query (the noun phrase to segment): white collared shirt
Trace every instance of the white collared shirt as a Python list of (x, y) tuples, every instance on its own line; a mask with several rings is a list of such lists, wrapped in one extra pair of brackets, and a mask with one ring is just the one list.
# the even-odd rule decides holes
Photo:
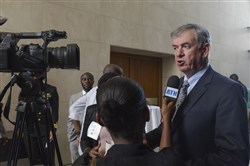
[(207, 67), (206, 67), (203, 69), (194, 74), (193, 76), (188, 79), (185, 74), (184, 79), (184, 81), (188, 80), (189, 86), (187, 92), (188, 95), (190, 92), (194, 87), (199, 80), (204, 74), (207, 70), (209, 66), (209, 65), (208, 63)]
[(80, 121), (81, 125), (85, 117), (86, 109), (89, 105), (96, 104), (96, 93), (97, 87), (93, 87), (92, 89), (83, 96), (81, 97), (70, 106), (69, 111), (69, 118), (71, 119)]

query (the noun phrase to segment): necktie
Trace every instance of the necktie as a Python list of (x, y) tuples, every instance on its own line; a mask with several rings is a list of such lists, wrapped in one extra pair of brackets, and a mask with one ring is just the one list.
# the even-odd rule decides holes
[(181, 105), (187, 95), (187, 90), (189, 86), (189, 84), (187, 80), (185, 81), (184, 82), (180, 90), (180, 92), (176, 102), (176, 109), (172, 119), (172, 122), (174, 118), (180, 105)]

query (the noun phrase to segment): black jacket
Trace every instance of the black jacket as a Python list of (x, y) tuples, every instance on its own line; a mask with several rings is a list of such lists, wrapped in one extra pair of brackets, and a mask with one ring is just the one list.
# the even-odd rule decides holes
[(166, 148), (162, 149), (159, 153), (155, 152), (145, 144), (117, 144), (113, 146), (108, 150), (107, 154), (104, 158), (100, 158), (96, 160), (96, 165), (99, 166), (183, 166), (182, 162), (178, 156), (178, 155), (174, 154), (171, 148)]
[(96, 121), (97, 105), (96, 104), (92, 105), (91, 105), (87, 107), (84, 121), (83, 130), (80, 143), (81, 148), (84, 153), (84, 149), (88, 147), (92, 149), (94, 147), (98, 145), (98, 142), (97, 141), (93, 139), (88, 137), (87, 135), (87, 131), (92, 121)]

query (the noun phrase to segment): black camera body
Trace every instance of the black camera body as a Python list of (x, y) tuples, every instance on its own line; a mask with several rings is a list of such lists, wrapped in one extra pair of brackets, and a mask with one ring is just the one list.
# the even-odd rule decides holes
[[(17, 72), (34, 71), (34, 72), (47, 70), (45, 69), (49, 68), (74, 69), (79, 69), (80, 63), (80, 50), (77, 44), (69, 44), (66, 46), (51, 48), (46, 46), (52, 41), (56, 41), (59, 39), (64, 39), (68, 37), (65, 31), (48, 30), (50, 31), (44, 31), (36, 33), (31, 32), (17, 33), (0, 32), (0, 72)], [(21, 45), (20, 48), (17, 44), (20, 39), (39, 39), (40, 37), (44, 42), (42, 46), (38, 44)]]

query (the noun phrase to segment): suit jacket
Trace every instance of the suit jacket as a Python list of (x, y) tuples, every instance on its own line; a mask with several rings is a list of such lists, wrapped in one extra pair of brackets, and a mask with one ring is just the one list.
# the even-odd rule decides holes
[(91, 124), (92, 121), (96, 121), (97, 105), (95, 104), (88, 106), (86, 112), (83, 128), (82, 135), (80, 143), (81, 148), (84, 153), (84, 149), (88, 147), (92, 149), (94, 147), (98, 145), (98, 141), (95, 140), (87, 136), (87, 132), (90, 124)]
[[(246, 104), (244, 99), (242, 86), (226, 77), (216, 72), (210, 67), (208, 69), (188, 95), (178, 110), (176, 115), (171, 125), (171, 130), (173, 146), (174, 150), (180, 154), (187, 161), (187, 165), (198, 166), (206, 165), (211, 166), (248, 166), (249, 160), (248, 126), (247, 117), (247, 111)], [(159, 135), (161, 129), (160, 127), (148, 134), (149, 140), (153, 140), (151, 135)]]
[[(45, 84), (46, 88), (47, 95), (47, 99), (49, 102), (51, 109), (53, 123), (56, 124), (58, 122), (59, 116), (59, 96), (57, 90), (57, 88), (56, 87), (49, 84)], [(43, 97), (45, 98), (45, 93), (43, 93)]]
[(247, 103), (248, 101), (248, 90), (246, 86), (240, 81), (239, 82), (242, 86), (244, 91), (244, 95)]

